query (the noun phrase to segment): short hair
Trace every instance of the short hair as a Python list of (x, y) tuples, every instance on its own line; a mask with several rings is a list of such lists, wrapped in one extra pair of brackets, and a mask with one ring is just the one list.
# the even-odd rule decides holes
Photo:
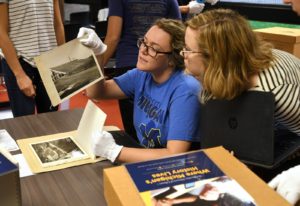
[(225, 99), (229, 100), (234, 98), (250, 88), (250, 77), (271, 66), (273, 59), (272, 48), (271, 44), (265, 42), (258, 37), (252, 30), (246, 18), (243, 17), (236, 12), (229, 9), (215, 9), (206, 11), (192, 18), (185, 23), (190, 28), (198, 31), (198, 46), (203, 53), (203, 60), (206, 70), (202, 82), (204, 90), (203, 90), (206, 95), (219, 99)]
[(183, 22), (180, 20), (161, 18), (163, 19), (158, 19), (154, 24), (154, 26), (157, 26), (164, 31), (170, 35), (171, 39), (170, 45), (171, 45), (172, 50), (172, 54), (170, 55), (170, 59), (171, 61), (177, 69), (183, 69), (184, 67), (184, 60), (182, 56), (180, 55), (180, 51), (183, 49), (184, 45), (185, 26)]

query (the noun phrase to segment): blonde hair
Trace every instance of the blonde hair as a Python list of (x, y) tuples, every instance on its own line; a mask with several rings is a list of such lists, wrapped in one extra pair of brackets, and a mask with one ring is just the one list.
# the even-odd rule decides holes
[(185, 26), (182, 21), (178, 20), (162, 18), (162, 19), (157, 20), (154, 24), (155, 25), (169, 34), (171, 38), (171, 42), (170, 43), (172, 50), (172, 54), (170, 55), (170, 59), (171, 61), (177, 69), (183, 69), (184, 67), (184, 60), (182, 56), (180, 55), (180, 51), (183, 49), (184, 45)]
[(229, 100), (234, 98), (239, 95), (250, 87), (250, 77), (269, 67), (274, 59), (272, 53), (272, 46), (258, 38), (258, 37), (252, 30), (247, 20), (236, 12), (228, 9), (216, 9), (214, 10), (210, 10), (200, 14), (187, 21), (187, 26), (194, 30), (198, 30), (198, 46), (203, 53), (202, 56), (204, 64), (206, 68), (202, 83), (204, 88), (204, 93), (211, 97), (219, 99), (225, 99)]

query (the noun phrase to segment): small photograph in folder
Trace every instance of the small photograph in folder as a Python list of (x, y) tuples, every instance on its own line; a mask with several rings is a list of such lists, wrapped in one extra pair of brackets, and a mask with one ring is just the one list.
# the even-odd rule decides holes
[(20, 149), (33, 173), (47, 172), (90, 163), (94, 163), (105, 159), (97, 156), (94, 154), (92, 146), (96, 134), (102, 132), (106, 117), (106, 114), (94, 103), (89, 99), (84, 111), (77, 129), (72, 131), (41, 136), (21, 139), (17, 140)]
[(31, 149), (32, 147), (34, 153), (37, 157), (43, 167), (54, 166), (54, 165), (63, 164), (67, 162), (75, 161), (80, 159), (84, 159), (89, 157), (75, 142), (71, 137), (66, 137), (62, 138), (56, 139), (53, 140), (36, 143), (31, 144)]

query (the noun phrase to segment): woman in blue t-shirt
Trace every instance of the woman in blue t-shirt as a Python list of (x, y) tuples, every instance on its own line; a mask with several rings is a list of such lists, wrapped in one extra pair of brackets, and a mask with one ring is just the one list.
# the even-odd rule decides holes
[[(200, 109), (197, 95), (200, 89), (200, 85), (197, 80), (190, 76), (184, 74), (182, 69), (184, 65), (183, 59), (179, 54), (184, 45), (184, 26), (181, 21), (168, 19), (162, 19), (157, 21), (148, 31), (145, 36), (137, 41), (139, 52), (137, 68), (133, 69), (122, 75), (111, 80), (104, 80), (92, 86), (87, 89), (87, 95), (91, 98), (95, 99), (108, 98), (120, 99), (131, 98), (134, 100), (134, 124), (140, 144), (146, 149), (127, 148), (116, 144), (113, 138), (109, 133), (105, 132), (98, 135), (94, 150), (97, 155), (104, 157), (114, 162), (116, 159), (121, 162), (133, 162), (153, 159), (169, 155), (188, 151), (193, 142), (199, 142), (198, 130), (198, 122)], [(104, 52), (105, 46), (95, 34), (93, 30), (82, 28), (79, 33), (79, 37), (87, 34), (88, 38), (80, 40), (86, 45), (93, 48), (99, 53), (99, 48)]]
[[(108, 22), (107, 27), (107, 33), (104, 42), (108, 46), (106, 51), (100, 56), (101, 60), (101, 67), (105, 66), (114, 55), (115, 57), (115, 65), (116, 69), (113, 71), (114, 76), (119, 76), (127, 71), (136, 67), (138, 55), (138, 49), (136, 45), (138, 38), (142, 37), (156, 20), (162, 18), (181, 19), (181, 15), (179, 9), (178, 4), (176, 0), (109, 0), (108, 4), (109, 6)], [(135, 130), (133, 127), (133, 103), (131, 99), (124, 100), (120, 100), (119, 103), (125, 131), (136, 138)]]

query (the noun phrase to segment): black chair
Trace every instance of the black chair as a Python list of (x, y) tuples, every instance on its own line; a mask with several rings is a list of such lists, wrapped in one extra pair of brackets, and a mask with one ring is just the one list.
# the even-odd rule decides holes
[(90, 21), (90, 17), (89, 19), (90, 13), (88, 12), (78, 12), (74, 13), (71, 13), (70, 16), (70, 23), (75, 24), (81, 24), (83, 26), (89, 25), (91, 23)]
[(137, 135), (136, 132), (134, 125), (133, 118), (133, 113), (134, 103), (132, 99), (122, 99), (124, 100), (119, 100), (119, 106), (122, 120), (124, 128), (124, 129), (126, 132), (127, 133), (137, 141), (138, 141)]
[(108, 22), (106, 21), (99, 21), (95, 22), (95, 31), (99, 37), (103, 40), (104, 40), (107, 33), (107, 26)]
[(77, 33), (78, 35), (79, 30), (83, 25), (79, 23), (66, 23), (64, 24), (65, 36), (66, 42), (67, 42), (76, 38), (77, 38)]
[(89, 13), (89, 18), (90, 22), (95, 22), (97, 19), (97, 15), (99, 10), (103, 8), (107, 8), (108, 6), (108, 0), (64, 0), (64, 3), (80, 4), (84, 4), (89, 5), (90, 12)]

